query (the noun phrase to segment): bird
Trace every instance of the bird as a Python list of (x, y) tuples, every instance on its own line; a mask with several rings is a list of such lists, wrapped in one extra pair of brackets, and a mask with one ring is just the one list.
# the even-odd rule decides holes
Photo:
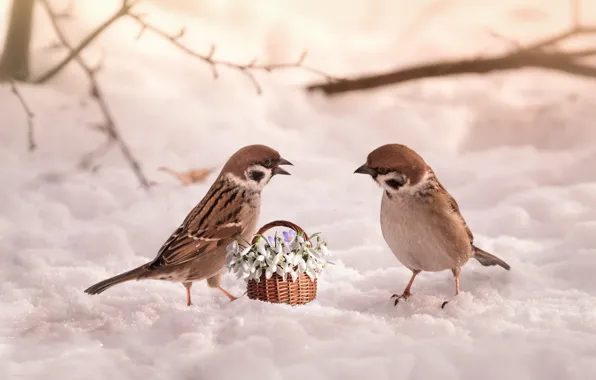
[(249, 145), (240, 149), (229, 158), (205, 196), (188, 214), (182, 223), (163, 244), (153, 260), (136, 268), (102, 281), (89, 287), (85, 292), (91, 295), (99, 294), (115, 285), (129, 281), (150, 279), (182, 282), (186, 290), (187, 306), (192, 305), (190, 290), (193, 282), (205, 279), (209, 287), (218, 289), (233, 302), (236, 298), (219, 284), (224, 273), (226, 258), (226, 247), (234, 241), (249, 241), (255, 233), (260, 210), (262, 190), (274, 176), (291, 174), (279, 166), (293, 164), (280, 156), (279, 152), (265, 145)]
[(412, 295), (411, 289), (416, 276), (421, 272), (436, 272), (451, 269), (455, 280), (455, 295), (459, 295), (461, 269), (472, 257), (484, 266), (499, 266), (509, 271), (511, 266), (496, 256), (477, 247), (474, 243), (474, 236), (462, 215), (457, 202), (439, 181), (435, 173), (419, 154), (403, 144), (385, 144), (369, 153), (365, 164), (356, 169), (354, 173), (369, 175), (383, 190), (380, 211), (380, 222), (383, 237), (392, 252), (401, 264), (413, 273), (402, 294), (393, 294), (394, 306), (401, 300), (405, 300)]

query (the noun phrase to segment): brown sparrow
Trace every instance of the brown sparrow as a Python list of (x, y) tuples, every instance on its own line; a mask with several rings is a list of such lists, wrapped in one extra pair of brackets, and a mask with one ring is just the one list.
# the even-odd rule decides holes
[(392, 295), (396, 305), (400, 299), (406, 299), (412, 295), (410, 291), (415, 277), (422, 271), (434, 272), (451, 269), (455, 278), (455, 294), (459, 294), (459, 279), (462, 266), (472, 257), (485, 266), (499, 265), (509, 271), (510, 266), (499, 258), (473, 245), (473, 235), (461, 214), (457, 203), (440, 183), (432, 170), (418, 154), (404, 145), (396, 144), (389, 144), (377, 148), (368, 155), (366, 163), (354, 172), (369, 175), (384, 189), (380, 214), (382, 234), (391, 250), (400, 262), (413, 272), (412, 276), (402, 295)]
[(89, 294), (98, 294), (115, 285), (131, 280), (152, 279), (174, 281), (181, 281), (186, 288), (187, 296), (187, 304), (191, 305), (190, 289), (193, 281), (207, 280), (208, 286), (219, 289), (231, 300), (237, 299), (219, 285), (224, 271), (227, 245), (236, 239), (250, 240), (255, 232), (259, 215), (261, 191), (274, 175), (290, 175), (278, 165), (293, 165), (288, 161), (282, 158), (278, 152), (264, 145), (251, 145), (242, 148), (230, 157), (213, 184), (199, 204), (195, 206), (182, 223), (163, 245), (154, 260), (137, 268), (97, 283), (84, 291)]

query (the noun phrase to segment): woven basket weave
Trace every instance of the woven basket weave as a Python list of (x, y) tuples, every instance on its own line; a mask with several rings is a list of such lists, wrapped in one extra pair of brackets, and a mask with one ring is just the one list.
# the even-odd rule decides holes
[[(290, 276), (286, 281), (275, 272), (270, 279), (266, 279), (265, 274), (262, 274), (258, 283), (254, 280), (249, 280), (247, 284), (247, 294), (250, 299), (254, 299), (272, 303), (285, 303), (293, 306), (308, 303), (315, 299), (317, 292), (317, 279), (311, 280), (309, 276), (304, 273), (300, 273), (296, 280), (292, 281)], [(268, 230), (274, 227), (287, 227), (292, 229), (298, 233), (302, 233), (305, 239), (309, 239), (303, 229), (291, 222), (278, 220), (268, 223), (259, 229), (257, 235), (262, 235)], [(256, 236), (251, 243), (256, 244), (258, 236)]]

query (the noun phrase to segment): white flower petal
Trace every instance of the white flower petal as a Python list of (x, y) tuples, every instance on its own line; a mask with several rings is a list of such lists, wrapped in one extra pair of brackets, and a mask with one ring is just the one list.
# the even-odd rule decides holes
[(276, 273), (281, 276), (283, 276), (285, 274), (285, 270), (281, 267), (278, 266), (276, 269)]
[(292, 281), (296, 281), (297, 277), (298, 279), (298, 274), (297, 272), (292, 270), (292, 271), (289, 272), (291, 276), (292, 280)]
[(306, 268), (307, 266), (305, 261), (301, 256), (298, 263), (298, 266), (301, 272), (303, 272)]
[(261, 244), (257, 245), (257, 250), (260, 255), (267, 256), (267, 252), (265, 248), (264, 244)]
[(240, 256), (246, 256), (250, 251), (252, 247), (253, 246), (249, 246), (245, 248), (244, 248), (240, 254)]
[(238, 244), (236, 240), (234, 240), (229, 244), (227, 246), (225, 250), (234, 252), (238, 250)]

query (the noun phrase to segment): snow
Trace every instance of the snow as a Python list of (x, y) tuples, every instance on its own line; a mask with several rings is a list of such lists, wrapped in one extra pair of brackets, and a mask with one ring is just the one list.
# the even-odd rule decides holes
[[(525, 70), (512, 74), (430, 80), (389, 89), (328, 99), (303, 92), (298, 86), (316, 78), (298, 71), (257, 76), (265, 92), (257, 97), (248, 79), (224, 68), (215, 82), (209, 68), (148, 35), (135, 42), (137, 26), (124, 20), (108, 31), (84, 56), (92, 62), (105, 53), (105, 66), (98, 77), (121, 131), (151, 179), (159, 183), (147, 193), (140, 188), (116, 149), (100, 160), (95, 173), (76, 169), (77, 160), (104, 140), (89, 127), (102, 119), (88, 95), (85, 77), (74, 65), (45, 87), (19, 86), (36, 114), (37, 151), (26, 152), (25, 114), (6, 86), (0, 87), (0, 250), (3, 260), (0, 271), (0, 379), (285, 379), (589, 379), (596, 370), (596, 162), (593, 95), (595, 82), (548, 72)], [(273, 61), (292, 61), (307, 47), (309, 64), (339, 75), (389, 67), (422, 59), (503, 48), (504, 43), (480, 32), (484, 24), (525, 41), (565, 25), (564, 2), (553, 1), (532, 13), (538, 0), (521, 5), (510, 0), (484, 8), (476, 2), (442, 2), (441, 12), (428, 12), (436, 3), (376, 1), (377, 11), (358, 0), (338, 13), (333, 9), (339, 2), (260, 1), (251, 7), (230, 1), (172, 2), (169, 12), (156, 0), (143, 6), (153, 20), (172, 30), (188, 25), (187, 43), (205, 52), (214, 41), (222, 58), (245, 62), (257, 56)], [(319, 281), (319, 298), (304, 307), (273, 305), (242, 298), (231, 303), (221, 294), (198, 282), (192, 287), (194, 307), (186, 307), (183, 285), (158, 281), (129, 282), (95, 297), (82, 293), (89, 285), (152, 259), (161, 244), (205, 193), (216, 173), (204, 184), (184, 187), (156, 169), (163, 165), (178, 169), (221, 167), (230, 154), (251, 142), (270, 145), (295, 164), (290, 177), (274, 178), (264, 192), (261, 224), (274, 219), (292, 220), (310, 232), (322, 232), (337, 264), (326, 268)], [(381, 190), (369, 179), (352, 174), (373, 148), (388, 142), (402, 142), (420, 152), (458, 202), (479, 246), (500, 256), (512, 266), (511, 272), (470, 263), (463, 268), (460, 295), (456, 297), (450, 272), (424, 273), (415, 280), (413, 297), (394, 308), (388, 297), (402, 291), (411, 274), (399, 264), (383, 242), (378, 219)], [(112, 11), (117, 1), (77, 2), (77, 17), (67, 23), (69, 35), (81, 36)], [(61, 55), (43, 48), (52, 40), (43, 12), (37, 12), (34, 70), (39, 74)], [(228, 274), (223, 286), (238, 296), (244, 292), (244, 283)], [(584, 19), (596, 20), (596, 8), (586, 2)], [(520, 28), (499, 28), (515, 21)]]

